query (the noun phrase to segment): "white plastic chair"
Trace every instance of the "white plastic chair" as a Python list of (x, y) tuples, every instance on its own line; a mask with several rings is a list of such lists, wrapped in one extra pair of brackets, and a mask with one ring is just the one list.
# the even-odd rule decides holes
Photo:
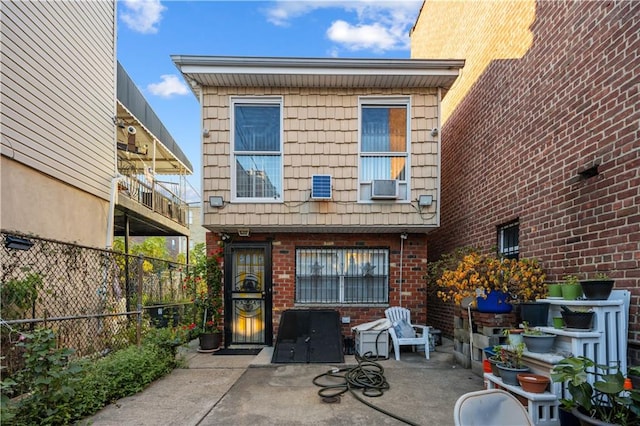
[[(389, 329), (389, 333), (392, 339), (393, 347), (396, 360), (400, 360), (400, 346), (411, 345), (411, 346), (420, 345), (424, 345), (425, 358), (429, 359), (430, 346), (429, 343), (430, 335), (429, 331), (430, 327), (422, 325), (415, 325), (411, 324), (409, 309), (398, 307), (391, 307), (385, 310), (385, 316), (392, 323)], [(402, 329), (403, 324), (408, 326), (413, 332), (411, 336), (399, 335), (395, 329)]]
[(454, 407), (454, 426), (534, 426), (524, 406), (510, 393), (503, 390), (495, 389), (484, 390), (467, 393), (459, 397)]

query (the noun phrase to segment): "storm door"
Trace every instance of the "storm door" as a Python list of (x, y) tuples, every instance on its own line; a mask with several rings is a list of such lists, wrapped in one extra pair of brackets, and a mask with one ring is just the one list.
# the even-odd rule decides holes
[(271, 291), (272, 284), (271, 257), (271, 245), (267, 243), (233, 243), (228, 245), (225, 260), (225, 341), (228, 345), (272, 345)]

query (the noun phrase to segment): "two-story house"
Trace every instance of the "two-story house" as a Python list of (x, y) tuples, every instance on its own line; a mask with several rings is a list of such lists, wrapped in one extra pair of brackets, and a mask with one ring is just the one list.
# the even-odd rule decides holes
[(185, 56), (171, 57), (201, 103), (203, 162), (203, 226), (208, 229), (208, 247), (211, 251), (222, 241), (225, 252), (225, 344), (271, 344), (282, 312), (288, 309), (336, 309), (342, 318), (344, 334), (350, 334), (353, 325), (384, 317), (384, 309), (392, 304), (409, 307), (416, 322), (426, 322), (425, 275), (428, 233), (440, 225), (440, 102), (457, 78), (463, 60), (333, 59)]

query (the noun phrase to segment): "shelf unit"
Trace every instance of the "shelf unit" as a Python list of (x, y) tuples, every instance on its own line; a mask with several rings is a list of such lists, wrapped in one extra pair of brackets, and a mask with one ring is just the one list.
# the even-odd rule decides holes
[[(553, 327), (535, 327), (545, 332), (556, 335), (555, 353), (547, 354), (533, 353), (525, 350), (523, 357), (524, 363), (529, 366), (532, 372), (549, 376), (551, 368), (571, 353), (574, 356), (585, 356), (594, 360), (597, 364), (610, 365), (618, 365), (623, 372), (627, 372), (627, 338), (630, 292), (626, 290), (613, 290), (608, 300), (584, 300), (540, 299), (539, 302), (545, 302), (550, 304), (548, 324), (553, 324), (552, 318), (560, 315), (561, 306), (589, 308), (595, 312), (592, 330), (557, 329)], [(500, 387), (527, 399), (529, 415), (535, 425), (554, 426), (559, 424), (558, 411), (559, 399), (570, 397), (563, 384), (552, 382), (549, 387), (550, 391), (540, 394), (525, 392), (521, 387), (504, 384), (500, 378), (488, 373), (483, 373), (489, 388)]]
[(557, 395), (551, 392), (547, 391), (543, 393), (532, 393), (524, 391), (520, 386), (515, 386), (503, 383), (502, 379), (490, 373), (484, 373), (484, 378), (487, 379), (487, 389), (501, 388), (527, 399), (527, 407), (528, 413), (534, 425), (547, 426), (556, 426), (560, 425), (559, 416), (559, 401)]

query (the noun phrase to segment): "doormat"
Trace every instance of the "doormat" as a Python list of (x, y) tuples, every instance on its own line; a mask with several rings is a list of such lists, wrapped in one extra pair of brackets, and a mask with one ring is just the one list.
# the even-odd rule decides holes
[(341, 328), (339, 313), (334, 310), (285, 310), (281, 316), (279, 329), (271, 363), (344, 363)]
[(215, 355), (255, 355), (259, 354), (262, 348), (253, 348), (249, 349), (235, 348), (234, 349), (228, 348), (222, 348), (213, 354)]

